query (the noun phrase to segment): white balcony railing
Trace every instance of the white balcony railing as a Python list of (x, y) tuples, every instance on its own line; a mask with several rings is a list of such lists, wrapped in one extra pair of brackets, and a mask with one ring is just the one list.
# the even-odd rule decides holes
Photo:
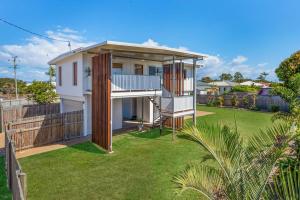
[(113, 75), (112, 78), (112, 91), (130, 91), (149, 90), (161, 90), (161, 83), (160, 76), (156, 76), (138, 75)]
[(184, 80), (184, 91), (193, 91), (193, 78), (187, 78), (185, 79)]
[(184, 111), (193, 110), (193, 96), (179, 96), (177, 97), (162, 97), (161, 100), (161, 108), (162, 112), (173, 113)]

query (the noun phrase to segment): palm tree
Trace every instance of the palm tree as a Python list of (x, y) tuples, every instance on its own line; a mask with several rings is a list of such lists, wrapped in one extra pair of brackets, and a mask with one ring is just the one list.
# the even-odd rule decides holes
[(280, 167), (280, 173), (276, 176), (274, 177), (272, 181), (267, 187), (267, 191), (265, 194), (265, 198), (270, 199), (281, 199), (296, 200), (300, 199), (300, 167), (299, 163), (294, 163), (285, 168)]
[(193, 190), (197, 192), (206, 199), (243, 199), (260, 199), (263, 195), (267, 184), (274, 172), (274, 168), (280, 159), (285, 156), (285, 151), (289, 143), (296, 135), (287, 124), (279, 124), (275, 125), (271, 128), (261, 132), (248, 140), (246, 145), (244, 141), (237, 130), (232, 130), (226, 126), (209, 126), (205, 124), (201, 124), (196, 127), (191, 126), (187, 127), (183, 130), (183, 134), (187, 135), (191, 139), (204, 147), (206, 154), (205, 158), (212, 159), (216, 165), (207, 164), (203, 161), (199, 163), (190, 164), (180, 175), (175, 178), (178, 188), (179, 193), (188, 190)]
[(47, 72), (45, 74), (49, 76), (49, 82), (52, 83), (53, 79), (54, 76), (55, 78), (56, 74), (55, 67), (52, 65), (50, 65)]

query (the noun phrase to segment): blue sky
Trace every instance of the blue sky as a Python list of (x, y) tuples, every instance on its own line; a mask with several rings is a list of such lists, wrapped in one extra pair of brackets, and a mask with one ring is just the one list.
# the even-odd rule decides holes
[[(30, 0), (24, 1), (2, 0), (0, 7), (0, 17), (31, 30), (53, 37), (72, 40), (73, 48), (107, 40), (114, 40), (127, 42), (144, 43), (174, 47), (186, 48), (190, 50), (208, 54), (209, 58), (204, 62), (205, 67), (197, 72), (199, 76), (209, 75), (215, 77), (224, 72), (242, 71), (247, 77), (256, 78), (260, 72), (265, 71), (270, 73), (269, 79), (275, 79), (274, 70), (283, 59), (299, 49), (300, 39), (299, 13), (300, 1), (292, 0), (256, 0), (198, 1), (194, 0), (160, 1), (156, 0), (146, 1), (137, 0), (125, 1), (87, 1), (62, 1), (54, 0), (44, 1)], [(67, 50), (66, 44), (50, 41), (35, 37), (0, 22), (0, 77), (10, 77), (12, 73), (7, 60), (10, 55), (19, 55), (19, 78), (29, 81), (35, 79), (47, 79), (44, 73), (47, 69), (46, 62), (54, 56)]]

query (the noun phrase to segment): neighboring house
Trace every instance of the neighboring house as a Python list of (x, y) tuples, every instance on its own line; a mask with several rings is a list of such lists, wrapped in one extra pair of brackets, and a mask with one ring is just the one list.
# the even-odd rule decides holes
[(221, 95), (225, 93), (230, 92), (232, 89), (232, 87), (239, 85), (238, 83), (229, 81), (216, 81), (209, 83), (211, 86), (219, 88), (216, 90), (216, 94), (218, 95)]
[(204, 95), (205, 95), (209, 94), (212, 87), (212, 85), (208, 83), (200, 81), (197, 81), (197, 94)]
[(253, 81), (247, 81), (240, 83), (240, 85), (247, 86), (252, 86), (263, 87), (264, 85), (265, 84), (255, 82)]
[[(173, 48), (149, 46), (137, 44), (109, 41), (83, 48), (80, 48), (63, 54), (48, 62), (56, 67), (56, 89), (61, 101), (61, 112), (66, 112), (84, 109), (84, 131), (85, 135), (92, 134), (92, 141), (98, 144), (109, 151), (112, 151), (112, 135), (114, 130), (124, 128), (126, 119), (135, 120), (142, 122), (153, 123), (156, 121), (160, 123), (160, 129), (164, 121), (174, 129), (183, 125), (183, 117), (186, 115), (192, 115), (195, 123), (196, 97), (195, 86), (196, 64), (197, 60), (201, 60), (205, 57), (200, 54)], [(186, 64), (181, 61), (193, 59), (193, 64)]]

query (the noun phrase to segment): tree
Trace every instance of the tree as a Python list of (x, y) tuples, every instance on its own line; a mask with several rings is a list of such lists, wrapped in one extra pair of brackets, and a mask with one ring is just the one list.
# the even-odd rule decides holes
[(275, 71), (279, 80), (285, 82), (283, 83), (288, 83), (290, 78), (291, 77), (298, 73), (300, 73), (300, 51), (297, 51), (288, 58), (281, 62), (279, 66)]
[(220, 80), (224, 81), (222, 80), (229, 80), (229, 81), (233, 79), (232, 75), (229, 73), (223, 73), (219, 76)]
[(234, 80), (234, 81), (239, 83), (243, 81), (244, 79), (243, 75), (239, 72), (235, 72), (233, 80)]
[(50, 83), (53, 82), (53, 77), (57, 76), (56, 75), (55, 67), (52, 65), (50, 65), (47, 72), (45, 74), (49, 76), (49, 81)]
[(27, 98), (36, 102), (39, 104), (45, 104), (52, 103), (56, 100), (57, 96), (57, 95), (54, 90), (54, 86), (51, 83), (39, 81), (33, 81), (33, 83), (27, 87), (28, 96)]
[(285, 100), (288, 104), (289, 108), (289, 112), (279, 112), (275, 114), (273, 118), (274, 120), (278, 119), (282, 119), (286, 121), (292, 125), (299, 130), (300, 114), (300, 99), (298, 98), (300, 95), (300, 50), (283, 61), (275, 71), (278, 77), (284, 83), (275, 87), (272, 91), (273, 95), (278, 95)]
[[(201, 124), (196, 127), (192, 126), (184, 128), (183, 132), (187, 137), (196, 142), (204, 148), (206, 154), (203, 161), (191, 163), (175, 180), (178, 186), (179, 192), (187, 190), (193, 190), (197, 192), (203, 197), (207, 199), (227, 199), (231, 200), (240, 199), (261, 199), (266, 191), (266, 186), (272, 175), (274, 168), (277, 164), (285, 155), (289, 143), (298, 133), (291, 131), (287, 124), (276, 124), (271, 128), (261, 132), (252, 138), (249, 138), (246, 144), (237, 131), (237, 129), (233, 130), (225, 126), (209, 126), (206, 124)], [(206, 159), (213, 160), (209, 164), (205, 162)]]
[(257, 79), (259, 81), (266, 82), (266, 78), (269, 74), (265, 72), (264, 72), (260, 73), (260, 74)]
[(201, 81), (207, 83), (209, 83), (213, 81), (210, 77), (206, 76), (207, 77), (202, 77)]
[[(11, 94), (15, 94), (15, 83), (13, 78), (0, 78), (0, 92), (4, 94), (11, 95)], [(18, 89), (18, 93), (21, 94), (25, 94), (26, 92), (26, 82), (25, 82), (21, 80), (17, 80)]]

